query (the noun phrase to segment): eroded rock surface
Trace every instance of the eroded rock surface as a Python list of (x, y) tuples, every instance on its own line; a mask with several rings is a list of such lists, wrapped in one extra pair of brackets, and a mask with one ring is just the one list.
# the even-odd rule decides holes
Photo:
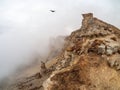
[(100, 20), (94, 17), (92, 13), (87, 13), (89, 14), (83, 14), (83, 17), (82, 26), (79, 30), (72, 32), (72, 34), (68, 37), (67, 38), (64, 50), (62, 54), (59, 57), (57, 61), (58, 61), (55, 65), (55, 69), (50, 76), (44, 83), (43, 85), (45, 90), (120, 90), (120, 76), (119, 72), (120, 68), (120, 30), (115, 27)]
[[(65, 38), (65, 44), (63, 48), (59, 54), (58, 54), (53, 58), (45, 63), (44, 64), (43, 62), (41, 67), (42, 71), (37, 73), (22, 80), (18, 82), (11, 86), (12, 90), (120, 90), (120, 30), (117, 28), (98, 19), (94, 17), (92, 13), (87, 13), (89, 14), (83, 14), (83, 19), (81, 28), (71, 33), (71, 35)], [(10, 90), (9, 86), (6, 90)]]

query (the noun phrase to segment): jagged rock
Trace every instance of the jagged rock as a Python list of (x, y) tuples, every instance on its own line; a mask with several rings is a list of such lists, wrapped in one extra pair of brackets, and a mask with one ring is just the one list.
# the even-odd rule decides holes
[(105, 45), (104, 44), (100, 44), (102, 45), (98, 46), (98, 54), (105, 54)]
[(117, 53), (117, 55), (114, 55), (114, 57), (111, 57), (108, 61), (108, 65), (109, 63), (110, 67), (117, 69), (115, 70), (120, 70), (120, 57)]
[[(60, 54), (56, 54), (58, 55), (50, 61), (46, 63), (41, 62), (41, 74), (36, 74), (22, 81), (22, 83), (18, 84), (18, 82), (16, 87), (21, 87), (19, 88), (15, 89), (18, 90), (120, 90), (120, 72), (119, 74), (120, 66), (120, 30), (117, 28), (98, 19), (94, 17), (92, 13), (87, 13), (89, 14), (83, 14), (83, 19), (81, 28), (71, 33), (71, 35), (66, 37), (65, 39), (65, 43), (62, 50)], [(43, 85), (44, 89), (40, 87), (42, 87)], [(15, 90), (14, 88), (10, 90)], [(48, 71), (50, 72), (48, 75)], [(37, 81), (37, 85), (36, 87), (36, 83)]]
[[(54, 72), (52, 72), (51, 76), (45, 81), (43, 85), (45, 90), (120, 90), (120, 75), (118, 72), (118, 71), (120, 68), (120, 58), (119, 60), (120, 54), (120, 36), (119, 38), (120, 33), (119, 29), (98, 19), (94, 17), (92, 13), (87, 13), (89, 14), (83, 14), (83, 18), (82, 25), (81, 29), (78, 30), (73, 32), (72, 33), (68, 38), (67, 36), (66, 46), (64, 49), (62, 58), (58, 60), (58, 64), (56, 64), (56, 68)], [(66, 62), (69, 62), (69, 64), (66, 64)], [(57, 69), (58, 65), (60, 69)], [(71, 48), (71, 44), (73, 45)], [(62, 65), (59, 64), (62, 63)]]
[(108, 46), (107, 45), (106, 54), (108, 55), (112, 55), (114, 51), (112, 47)]
[(47, 69), (45, 63), (41, 61), (41, 66), (40, 71), (41, 75), (45, 75), (47, 71)]

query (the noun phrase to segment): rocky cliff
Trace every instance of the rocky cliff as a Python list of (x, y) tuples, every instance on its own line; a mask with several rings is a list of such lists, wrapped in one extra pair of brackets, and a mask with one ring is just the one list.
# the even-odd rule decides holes
[(94, 17), (92, 13), (87, 13), (89, 14), (83, 14), (83, 19), (81, 28), (71, 33), (71, 35), (65, 38), (65, 43), (63, 48), (60, 53), (50, 60), (45, 63), (42, 63), (41, 67), (41, 71), (30, 77), (23, 79), (23, 81), (20, 81), (11, 86), (13, 90), (120, 90), (120, 39), (120, 30), (117, 28), (98, 19)]
[(100, 20), (94, 17), (92, 13), (87, 13), (89, 14), (83, 14), (83, 17), (82, 26), (79, 30), (72, 32), (72, 34), (66, 38), (66, 41), (63, 53), (60, 55), (55, 66), (55, 69), (50, 76), (43, 84), (45, 90), (120, 90), (120, 76), (119, 72), (120, 68), (120, 30), (115, 27)]

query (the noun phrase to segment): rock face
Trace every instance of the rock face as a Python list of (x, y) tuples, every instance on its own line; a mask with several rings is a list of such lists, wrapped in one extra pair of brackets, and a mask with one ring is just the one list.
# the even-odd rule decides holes
[(48, 79), (43, 83), (44, 89), (45, 90), (120, 90), (120, 76), (119, 72), (120, 68), (120, 30), (115, 27), (100, 20), (94, 17), (92, 13), (87, 13), (89, 14), (83, 14), (83, 17), (82, 26), (79, 30), (72, 32), (72, 34), (66, 38), (66, 41), (64, 49), (61, 55), (58, 57), (57, 62), (58, 63), (54, 64), (54, 70)]
[(89, 14), (83, 14), (83, 19), (81, 28), (71, 33), (71, 35), (65, 38), (65, 44), (61, 52), (54, 58), (50, 60), (46, 63), (42, 63), (41, 67), (43, 68), (41, 72), (27, 78), (20, 82), (18, 82), (11, 87), (12, 89), (9, 88), (5, 90), (120, 90), (120, 62), (120, 30), (117, 28), (98, 19), (94, 17), (92, 13), (87, 13)]

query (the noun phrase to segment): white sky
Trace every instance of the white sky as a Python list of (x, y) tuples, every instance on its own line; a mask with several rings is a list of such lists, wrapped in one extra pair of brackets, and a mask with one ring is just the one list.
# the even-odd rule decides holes
[[(50, 37), (54, 37), (60, 35), (65, 35), (70, 34), (70, 32), (76, 29), (80, 28), (80, 26), (82, 18), (81, 13), (86, 13), (93, 12), (95, 16), (116, 26), (119, 28), (120, 26), (119, 19), (120, 21), (120, 1), (118, 0), (0, 0), (0, 78), (2, 78), (7, 75), (13, 71), (20, 65), (22, 65), (29, 62), (31, 57), (34, 53), (46, 54), (48, 41)], [(50, 12), (51, 8), (52, 9), (57, 11), (54, 13)]]

